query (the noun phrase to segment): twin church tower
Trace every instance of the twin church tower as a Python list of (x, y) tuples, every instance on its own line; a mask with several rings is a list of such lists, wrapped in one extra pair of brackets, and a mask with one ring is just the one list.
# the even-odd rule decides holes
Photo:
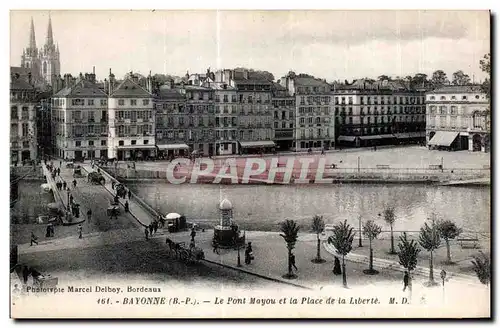
[(45, 82), (50, 85), (52, 85), (55, 78), (60, 75), (60, 55), (58, 45), (54, 44), (51, 19), (49, 15), (48, 26), (46, 40), (44, 46), (38, 50), (36, 43), (34, 24), (32, 18), (31, 21), (29, 43), (28, 47), (23, 50), (23, 54), (21, 58), (21, 67), (25, 68), (30, 70), (34, 79)]

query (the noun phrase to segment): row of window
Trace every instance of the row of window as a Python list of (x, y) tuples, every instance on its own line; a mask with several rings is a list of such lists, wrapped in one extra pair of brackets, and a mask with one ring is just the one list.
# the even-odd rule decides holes
[[(292, 129), (294, 126), (294, 124), (293, 123), (281, 122), (281, 128), (284, 129), (288, 128)], [(279, 128), (279, 124), (278, 122), (274, 122), (274, 128), (277, 129)]]
[[(21, 126), (21, 136), (23, 137), (27, 137), (31, 135), (31, 132), (29, 128), (29, 124), (27, 123), (22, 123)], [(16, 136), (17, 137), (19, 132), (18, 127), (19, 127), (17, 123), (11, 123), (10, 129), (10, 133), (12, 137)]]
[[(281, 118), (280, 118), (279, 113), (280, 112), (276, 111), (274, 113), (274, 119), (281, 119), (283, 120), (290, 119), (294, 119), (294, 112), (290, 111), (282, 111), (281, 114)], [(288, 116), (287, 114), (288, 112)]]
[(295, 102), (292, 98), (291, 100), (272, 100), (272, 103), (273, 107), (277, 108), (280, 107), (295, 107)]
[[(458, 115), (458, 107), (456, 106), (450, 106), (449, 108), (446, 106), (429, 106), (430, 114), (434, 114), (438, 113), (444, 115), (448, 114), (453, 115)], [(462, 110), (462, 115), (465, 109), (463, 107)]]
[[(368, 96), (359, 96), (360, 104), (375, 105), (381, 104), (382, 105), (386, 104), (389, 105), (394, 105), (401, 104), (399, 105), (411, 104), (415, 104), (417, 105), (424, 104), (424, 97), (416, 96), (372, 96), (374, 97)], [(347, 97), (347, 103), (346, 102), (346, 97), (335, 97), (335, 105), (343, 104), (353, 104), (353, 97)]]
[(323, 134), (323, 129), (316, 129), (316, 134), (314, 134), (314, 130), (312, 129), (308, 129), (307, 132), (308, 132), (306, 135), (306, 131), (305, 129), (301, 129), (300, 132), (300, 136), (302, 139), (305, 138), (321, 138), (325, 137), (326, 138), (330, 137), (329, 131), (327, 128)]
[[(87, 140), (88, 144), (86, 144), (90, 147), (92, 147), (96, 146), (94, 140)], [(84, 142), (77, 140), (79, 141), (75, 141), (75, 146), (78, 147), (82, 147), (84, 144)], [(107, 144), (107, 140), (100, 140), (100, 146), (106, 146)]]
[[(450, 96), (449, 100), (458, 100), (457, 96), (455, 95), (451, 95), (453, 96)], [(443, 96), (439, 96), (439, 100), (448, 100), (448, 98), (446, 96), (442, 95)], [(460, 100), (468, 100), (468, 96), (466, 95), (462, 95)], [(470, 96), (474, 99), (480, 99), (480, 96), (478, 95), (473, 95), (475, 96)], [(436, 96), (429, 96), (429, 99), (432, 100), (436, 100)]]
[(126, 110), (128, 111), (119, 111), (117, 112), (117, 116), (118, 120), (130, 119), (131, 121), (135, 121), (138, 119), (145, 119), (147, 120), (152, 119), (152, 111), (150, 110), (136, 111), (130, 111)]
[[(84, 105), (92, 106), (96, 105), (95, 99), (71, 99), (71, 105), (74, 106), (86, 106)], [(52, 104), (55, 106), (64, 106), (64, 99), (52, 99)], [(107, 106), (107, 99), (99, 99), (100, 106)]]
[(297, 87), (297, 93), (301, 94), (308, 93), (325, 93), (330, 92), (330, 87), (324, 86), (319, 87), (317, 86), (309, 87), (311, 86), (299, 86), (301, 87)]
[[(29, 148), (30, 146), (30, 142), (28, 141), (24, 141), (21, 144), (23, 149), (24, 148)], [(19, 148), (19, 142), (17, 141), (13, 141), (11, 144), (11, 148), (16, 149), (14, 148)]]
[[(21, 119), (24, 120), (28, 120), (29, 118), (29, 107), (25, 106), (24, 105), (21, 109)], [(15, 119), (15, 120), (19, 119), (19, 113), (18, 106), (11, 106), (11, 119)]]
[(153, 126), (150, 124), (145, 124), (143, 125), (118, 125), (117, 128), (118, 136), (121, 137), (127, 136), (142, 135), (151, 135), (153, 130)]
[[(379, 121), (378, 117), (374, 117), (374, 119), (372, 123), (371, 117), (361, 117), (360, 120), (360, 124), (379, 124), (379, 123), (383, 124), (393, 122), (415, 122), (419, 121), (424, 122), (425, 120), (425, 116), (423, 115), (421, 116), (405, 116), (407, 117), (399, 116), (400, 117), (394, 116), (392, 118), (392, 122), (390, 117), (387, 117), (387, 122), (384, 117), (380, 117)], [(336, 124), (349, 124), (353, 124), (353, 117), (348, 117), (346, 120), (346, 117), (342, 117), (340, 120), (337, 116), (336, 119)]]
[[(137, 106), (137, 99), (129, 99), (129, 102), (130, 106)], [(150, 100), (148, 99), (142, 99), (142, 105), (144, 106), (148, 106), (150, 104)], [(125, 106), (125, 99), (119, 99), (118, 101), (118, 105), (121, 106)]]
[[(425, 106), (394, 106), (393, 111), (394, 109), (394, 114), (425, 114)], [(385, 107), (380, 107), (380, 111), (378, 111), (378, 107), (376, 105), (373, 109), (373, 114), (377, 114), (384, 115), (387, 109), (387, 114), (391, 114), (392, 112), (389, 106)], [(360, 107), (360, 115), (372, 115), (372, 107), (366, 107), (366, 114), (365, 111), (365, 107)], [(346, 115), (346, 107), (340, 107), (340, 114)], [(353, 108), (349, 106), (347, 111), (348, 115), (353, 115)], [(339, 115), (339, 107), (335, 107), (335, 115)]]

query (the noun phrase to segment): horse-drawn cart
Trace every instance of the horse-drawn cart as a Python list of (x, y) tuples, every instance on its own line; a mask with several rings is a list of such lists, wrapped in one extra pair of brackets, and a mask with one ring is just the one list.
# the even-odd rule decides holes
[(198, 263), (205, 258), (204, 251), (200, 248), (195, 246), (187, 248), (185, 242), (176, 243), (167, 237), (166, 242), (170, 249), (170, 252), (174, 252), (177, 259), (189, 264)]
[(73, 176), (74, 178), (81, 177), (83, 176), (82, 171), (82, 169), (80, 165), (76, 165), (73, 170)]

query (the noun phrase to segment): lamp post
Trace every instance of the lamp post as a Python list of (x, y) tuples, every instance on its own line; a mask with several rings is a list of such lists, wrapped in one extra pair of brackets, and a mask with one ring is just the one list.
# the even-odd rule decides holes
[(234, 241), (236, 245), (237, 249), (237, 267), (241, 267), (243, 265), (241, 265), (240, 248), (240, 244), (239, 244), (237, 236), (234, 236)]
[(357, 246), (362, 247), (363, 247), (362, 242), (362, 218), (360, 214), (359, 219), (359, 245)]

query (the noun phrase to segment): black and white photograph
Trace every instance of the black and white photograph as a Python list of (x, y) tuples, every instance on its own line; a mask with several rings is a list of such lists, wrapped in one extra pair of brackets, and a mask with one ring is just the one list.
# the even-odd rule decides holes
[(491, 318), (491, 193), (491, 12), (487, 10), (173, 10), (10, 9), (10, 127), (9, 160), (10, 176), (10, 317), (14, 319), (120, 318), (175, 319), (433, 318), (438, 319)]

